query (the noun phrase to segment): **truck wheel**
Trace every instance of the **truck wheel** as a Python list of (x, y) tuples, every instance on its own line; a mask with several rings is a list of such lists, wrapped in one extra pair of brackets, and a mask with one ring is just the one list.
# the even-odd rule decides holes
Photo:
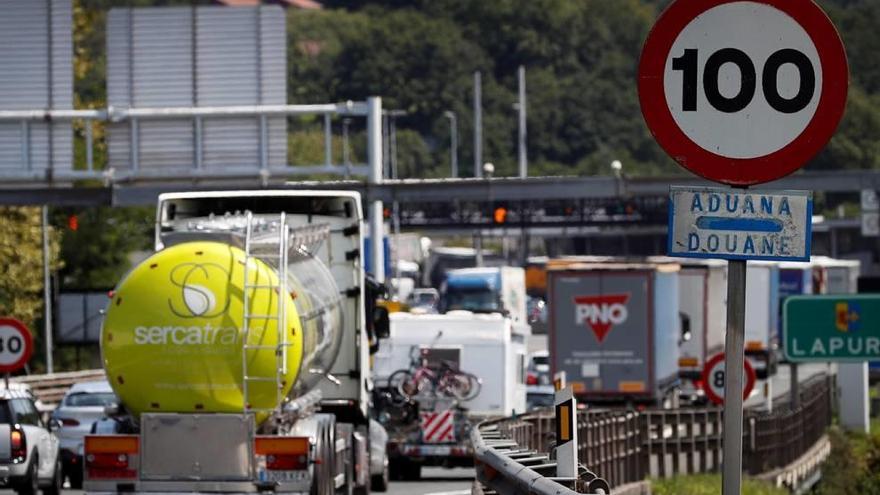
[(405, 481), (417, 481), (421, 479), (421, 471), (422, 465), (415, 462), (409, 461), (405, 464), (403, 476)]
[(52, 483), (43, 489), (43, 495), (59, 495), (61, 492), (64, 477), (63, 476), (63, 469), (62, 464), (60, 458), (56, 463), (51, 482)]
[(335, 429), (331, 420), (325, 420), (320, 423), (316, 437), (316, 458), (321, 460), (321, 464), (315, 464), (313, 468), (313, 474), (312, 487), (310, 491), (311, 495), (332, 495), (335, 491), (335, 479), (333, 473), (335, 469), (335, 461), (333, 437), (332, 429)]
[(14, 489), (18, 495), (36, 495), (39, 489), (38, 470), (37, 472), (38, 464), (38, 458), (35, 452), (32, 457), (31, 463), (28, 468), (28, 473), (15, 485)]
[(83, 467), (80, 465), (75, 465), (70, 468), (68, 472), (68, 479), (70, 484), (70, 488), (78, 490), (82, 489), (83, 483), (83, 476), (84, 478)]
[(374, 475), (371, 480), (371, 487), (373, 491), (380, 492), (385, 492), (388, 490), (390, 475), (390, 470), (388, 465), (386, 465), (381, 475)]

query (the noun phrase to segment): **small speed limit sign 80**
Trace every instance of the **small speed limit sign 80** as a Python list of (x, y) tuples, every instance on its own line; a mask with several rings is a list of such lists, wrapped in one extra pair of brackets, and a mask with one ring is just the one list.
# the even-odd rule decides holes
[[(718, 406), (724, 402), (725, 379), (724, 360), (724, 354), (720, 353), (715, 355), (706, 362), (702, 375), (702, 379), (704, 390), (708, 399)], [(755, 385), (756, 377), (754, 370), (748, 360), (744, 360), (744, 367), (743, 394), (743, 399), (747, 398), (750, 394)]]
[(11, 318), (0, 318), (0, 373), (7, 373), (19, 370), (25, 365), (30, 358), (33, 350), (32, 336), (26, 326), (19, 321)]
[(821, 149), (836, 129), (844, 110), (848, 83), (848, 71), (844, 47), (836, 30), (823, 11), (811, 0), (711, 0), (691, 1), (677, 0), (663, 13), (649, 35), (644, 47), (639, 68), (639, 95), (646, 122), (660, 145), (685, 168), (708, 179), (732, 185), (750, 185), (777, 179), (801, 167)]

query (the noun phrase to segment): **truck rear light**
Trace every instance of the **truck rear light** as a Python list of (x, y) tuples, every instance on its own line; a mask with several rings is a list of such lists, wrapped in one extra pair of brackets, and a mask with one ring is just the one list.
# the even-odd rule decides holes
[(13, 463), (19, 463), (24, 461), (27, 456), (27, 443), (23, 432), (17, 427), (10, 432), (10, 438), (11, 456)]
[(759, 351), (764, 349), (764, 346), (762, 342), (758, 341), (747, 341), (746, 344), (745, 349), (751, 351)]
[(299, 470), (306, 469), (309, 463), (310, 441), (309, 437), (293, 437), (259, 436), (255, 438), (254, 448), (255, 453), (260, 456), (265, 456), (266, 470)]
[(112, 435), (100, 436), (90, 435), (85, 437), (84, 447), (85, 463), (85, 469), (90, 479), (132, 479), (137, 477), (137, 470), (132, 467), (132, 456), (136, 456), (139, 452), (139, 437), (135, 435)]

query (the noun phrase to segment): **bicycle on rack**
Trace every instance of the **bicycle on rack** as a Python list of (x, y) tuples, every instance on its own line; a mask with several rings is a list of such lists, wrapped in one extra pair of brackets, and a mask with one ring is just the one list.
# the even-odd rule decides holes
[(460, 401), (465, 401), (473, 399), (479, 394), (481, 387), (481, 380), (473, 374), (459, 370), (451, 363), (447, 361), (441, 361), (436, 368), (428, 365), (427, 358), (430, 348), (421, 350), (417, 353), (418, 348), (412, 346), (410, 368), (398, 370), (391, 374), (388, 381), (389, 388), (398, 393), (400, 397), (410, 400), (414, 397), (423, 394), (429, 393), (436, 396), (441, 395), (451, 397)]

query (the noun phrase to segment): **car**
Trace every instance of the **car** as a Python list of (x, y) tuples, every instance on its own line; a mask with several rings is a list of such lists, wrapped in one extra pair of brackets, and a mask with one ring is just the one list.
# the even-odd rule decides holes
[(50, 420), (46, 425), (42, 420), (34, 401), (28, 393), (12, 389), (2, 389), (0, 393), (0, 479), (5, 486), (13, 489), (20, 495), (34, 495), (42, 488), (44, 495), (59, 495), (62, 484), (62, 466), (58, 439), (53, 432), (60, 426), (56, 420)]
[(369, 424), (370, 446), (370, 464), (371, 486), (372, 491), (379, 492), (387, 492), (390, 478), (389, 463), (387, 452), (388, 435), (382, 424), (371, 418)]
[(440, 299), (438, 290), (431, 288), (417, 288), (412, 291), (406, 303), (411, 307), (411, 312), (416, 313), (437, 313), (437, 307)]
[[(51, 412), (53, 408), (49, 405), (42, 402), (33, 392), (31, 385), (27, 383), (12, 381), (5, 383), (5, 381), (0, 381), (0, 390), (5, 389), (19, 391), (25, 393), (34, 403), (38, 411), (42, 414)], [(46, 416), (41, 416), (45, 418)]]
[(60, 422), (60, 429), (56, 432), (59, 439), (63, 466), (64, 475), (70, 483), (71, 488), (78, 489), (82, 487), (83, 477), (83, 460), (82, 456), (84, 437), (90, 433), (93, 424), (104, 416), (106, 406), (117, 404), (119, 401), (108, 382), (104, 380), (77, 383), (70, 388), (53, 414), (53, 418)]
[(526, 383), (528, 386), (539, 385), (551, 385), (549, 354), (549, 350), (540, 350), (530, 353), (527, 371)]

